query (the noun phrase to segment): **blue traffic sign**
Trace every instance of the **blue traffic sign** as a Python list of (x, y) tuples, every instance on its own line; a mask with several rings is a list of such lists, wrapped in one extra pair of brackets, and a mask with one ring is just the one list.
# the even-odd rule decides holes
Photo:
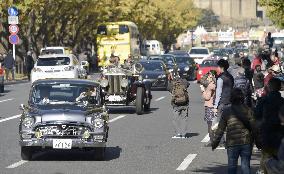
[(14, 34), (13, 34), (9, 36), (9, 42), (12, 44), (18, 44), (19, 43), (19, 39), (18, 35)]
[(18, 14), (18, 9), (15, 7), (13, 6), (8, 8), (8, 12), (9, 16), (17, 16)]

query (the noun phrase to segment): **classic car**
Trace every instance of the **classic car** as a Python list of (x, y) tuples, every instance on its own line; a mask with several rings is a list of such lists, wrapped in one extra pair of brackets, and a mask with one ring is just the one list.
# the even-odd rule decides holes
[(136, 112), (139, 116), (145, 112), (143, 111), (149, 111), (152, 97), (151, 90), (151, 83), (144, 82), (140, 74), (143, 68), (141, 64), (137, 63), (122, 67), (117, 65), (110, 65), (104, 68), (101, 75), (100, 83), (102, 87), (104, 96), (104, 101), (106, 105), (111, 106), (136, 106)]
[(22, 112), (20, 120), (19, 129), (21, 152), (21, 156), (23, 160), (31, 160), (33, 153), (38, 150), (51, 149), (77, 149), (94, 150), (94, 158), (103, 159), (109, 130), (108, 122), (109, 116), (107, 110), (103, 104), (102, 92), (99, 84), (93, 81), (77, 79), (51, 79), (47, 80), (38, 80), (32, 84), (28, 102), (28, 105), (21, 104), (20, 108)]

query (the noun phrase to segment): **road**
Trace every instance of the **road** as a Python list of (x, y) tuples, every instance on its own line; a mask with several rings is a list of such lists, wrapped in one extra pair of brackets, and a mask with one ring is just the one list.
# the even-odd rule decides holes
[[(190, 96), (190, 117), (188, 125), (188, 131), (190, 138), (184, 139), (172, 139), (173, 133), (173, 129), (171, 117), (170, 96), (167, 91), (154, 91), (151, 111), (143, 115), (136, 115), (134, 109), (130, 108), (110, 108), (110, 132), (105, 161), (93, 161), (88, 152), (72, 151), (56, 151), (40, 152), (35, 154), (32, 161), (22, 161), (20, 155), (20, 148), (18, 141), (19, 105), (27, 102), (28, 95), (30, 87), (30, 83), (25, 83), (10, 85), (6, 85), (6, 92), (0, 96), (0, 169), (0, 174), (29, 174), (33, 173), (48, 174), (131, 174), (139, 173), (144, 174), (172, 174), (177, 173), (196, 174), (198, 173), (203, 174), (207, 173), (218, 174), (226, 173), (227, 158), (225, 149), (219, 149), (212, 151), (210, 147), (205, 147), (207, 131), (206, 125), (203, 119), (204, 109), (199, 86), (192, 81), (189, 88)], [(252, 165), (252, 169), (255, 173), (259, 163), (259, 152), (256, 151), (253, 156)]]

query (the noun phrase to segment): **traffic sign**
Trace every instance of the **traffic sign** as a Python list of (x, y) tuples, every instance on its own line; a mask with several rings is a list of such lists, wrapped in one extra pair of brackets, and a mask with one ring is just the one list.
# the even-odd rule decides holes
[(9, 16), (18, 16), (18, 9), (15, 7), (13, 6), (8, 8), (8, 12)]
[(12, 44), (18, 44), (19, 43), (19, 39), (18, 35), (14, 34), (13, 34), (9, 36), (9, 42)]
[(13, 24), (14, 25), (18, 24), (18, 16), (8, 16), (8, 24)]
[(9, 28), (9, 32), (12, 34), (17, 34), (19, 31), (19, 27), (16, 25), (10, 25)]

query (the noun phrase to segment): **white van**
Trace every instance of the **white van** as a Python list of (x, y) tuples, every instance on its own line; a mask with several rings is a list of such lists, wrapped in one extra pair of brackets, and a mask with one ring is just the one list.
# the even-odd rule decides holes
[(63, 47), (57, 46), (55, 47), (46, 47), (41, 49), (40, 54), (40, 55), (53, 54), (66, 54), (64, 55), (72, 54), (72, 50), (70, 48), (66, 47)]
[(142, 55), (146, 56), (155, 55), (159, 55), (164, 54), (163, 46), (162, 43), (157, 40), (147, 40), (143, 42), (142, 47), (142, 52), (141, 50)]

